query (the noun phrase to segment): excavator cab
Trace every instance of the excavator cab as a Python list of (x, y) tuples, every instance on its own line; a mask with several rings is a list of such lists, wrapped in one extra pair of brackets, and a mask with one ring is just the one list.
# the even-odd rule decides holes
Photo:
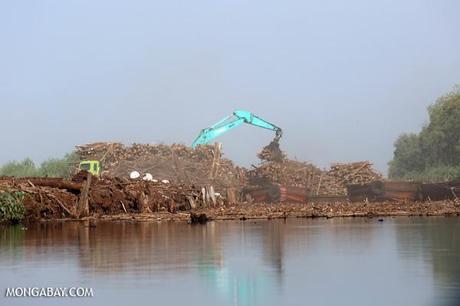
[(100, 167), (100, 162), (96, 160), (82, 160), (79, 165), (79, 169), (82, 170), (90, 172), (92, 175), (96, 176), (100, 176), (101, 166)]

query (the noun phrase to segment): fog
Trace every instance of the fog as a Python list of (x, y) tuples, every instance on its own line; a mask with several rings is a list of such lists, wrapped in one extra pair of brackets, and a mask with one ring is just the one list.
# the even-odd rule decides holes
[[(460, 42), (458, 38), (460, 2), (411, 0), (405, 1), (244, 1), (240, 0), (224, 1), (112, 1), (0, 1), (0, 101), (2, 108), (2, 146), (0, 162), (31, 157), (37, 162), (69, 152), (77, 144), (100, 141), (191, 144), (201, 129), (213, 124), (236, 109), (248, 110), (281, 127), (284, 132), (280, 147), (292, 158), (309, 161), (326, 168), (331, 162), (371, 160), (379, 171), (385, 172), (393, 153), (393, 142), (400, 133), (418, 131), (427, 120), (426, 107), (460, 83)], [(242, 126), (219, 138), (226, 156), (243, 165), (257, 162), (256, 153), (274, 137), (273, 132), (249, 126)]]

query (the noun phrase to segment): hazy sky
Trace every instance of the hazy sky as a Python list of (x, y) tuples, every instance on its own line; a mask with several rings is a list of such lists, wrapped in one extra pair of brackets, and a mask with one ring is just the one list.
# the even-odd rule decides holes
[[(38, 161), (70, 151), (75, 144), (97, 141), (191, 143), (202, 128), (210, 125), (237, 108), (249, 110), (283, 128), (282, 148), (293, 158), (310, 161), (324, 167), (336, 161), (372, 160), (379, 170), (386, 171), (386, 164), (392, 157), (394, 139), (402, 132), (417, 131), (427, 120), (426, 107), (460, 82), (460, 0), (348, 1), (313, 1), (185, 0), (150, 1), (80, 0), (76, 1), (0, 0), (0, 98), (2, 117), (0, 163), (29, 156)], [(256, 153), (273, 138), (273, 132), (243, 125), (220, 138), (226, 156), (244, 165), (257, 162)]]

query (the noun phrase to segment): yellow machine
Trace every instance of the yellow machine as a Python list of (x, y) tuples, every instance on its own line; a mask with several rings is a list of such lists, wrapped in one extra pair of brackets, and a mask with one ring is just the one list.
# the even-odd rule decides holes
[(84, 170), (89, 172), (93, 175), (96, 176), (100, 176), (101, 168), (100, 161), (94, 160), (85, 160), (80, 162), (79, 167), (80, 170)]

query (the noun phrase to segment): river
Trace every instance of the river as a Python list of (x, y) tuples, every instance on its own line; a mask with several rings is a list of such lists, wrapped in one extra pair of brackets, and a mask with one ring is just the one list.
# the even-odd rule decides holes
[[(203, 225), (191, 225), (183, 223), (147, 223), (113, 222), (83, 223), (78, 222), (33, 224), (25, 228), (21, 226), (4, 226), (0, 228), (0, 306), (25, 305), (230, 305), (354, 305), (437, 305), (460, 306), (460, 217), (402, 217), (397, 218), (371, 218), (295, 219), (279, 220), (210, 222)], [(92, 288), (93, 297), (5, 297), (7, 288)]]

